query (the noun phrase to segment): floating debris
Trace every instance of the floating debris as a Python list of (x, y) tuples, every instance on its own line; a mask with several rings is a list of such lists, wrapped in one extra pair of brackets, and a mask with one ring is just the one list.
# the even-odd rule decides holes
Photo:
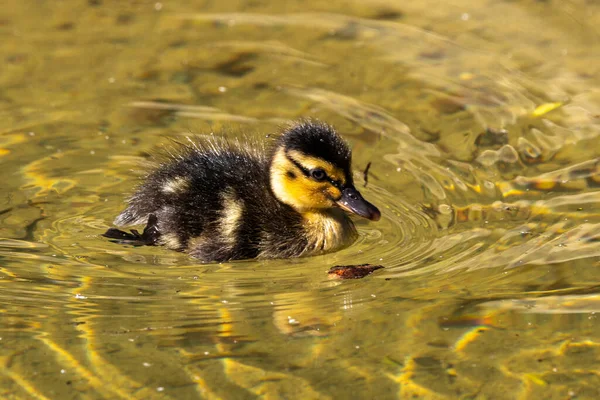
[(384, 267), (380, 265), (364, 264), (359, 265), (335, 266), (328, 271), (329, 276), (337, 277), (341, 279), (361, 279), (379, 269), (383, 269)]
[(539, 117), (562, 106), (564, 104), (561, 102), (555, 102), (551, 103), (545, 103), (538, 106), (535, 109), (531, 114), (535, 117)]
[(371, 162), (368, 162), (368, 163), (363, 173), (364, 185), (364, 187), (367, 187), (368, 183), (368, 176), (369, 170), (371, 166)]

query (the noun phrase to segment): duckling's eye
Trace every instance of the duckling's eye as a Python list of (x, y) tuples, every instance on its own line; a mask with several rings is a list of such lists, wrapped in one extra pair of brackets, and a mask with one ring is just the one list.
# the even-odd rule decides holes
[(314, 168), (316, 169), (312, 169), (310, 172), (312, 178), (318, 181), (322, 181), (326, 179), (327, 176), (324, 170), (320, 168)]

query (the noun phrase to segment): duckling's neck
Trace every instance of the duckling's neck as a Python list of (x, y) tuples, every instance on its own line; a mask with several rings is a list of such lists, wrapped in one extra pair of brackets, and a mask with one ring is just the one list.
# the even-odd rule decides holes
[(305, 232), (308, 240), (307, 253), (317, 253), (334, 251), (346, 247), (354, 242), (358, 236), (356, 229), (353, 223), (347, 215), (340, 209), (333, 208), (324, 210), (320, 209), (301, 212), (301, 214), (305, 221)]

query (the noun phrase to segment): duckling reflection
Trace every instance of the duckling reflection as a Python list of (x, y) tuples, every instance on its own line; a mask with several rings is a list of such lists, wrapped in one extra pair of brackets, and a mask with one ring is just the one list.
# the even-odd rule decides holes
[(362, 197), (353, 184), (351, 168), (351, 151), (347, 144), (331, 126), (320, 122), (304, 121), (292, 126), (281, 135), (269, 151), (265, 147), (213, 139), (194, 143), (149, 174), (144, 182), (129, 200), (128, 207), (113, 221), (118, 227), (148, 223), (142, 235), (133, 229), (131, 234), (111, 228), (103, 236), (134, 244), (163, 245), (173, 250), (183, 251), (205, 262), (255, 258), (286, 258), (312, 255), (339, 250), (353, 243), (357, 237), (357, 231), (347, 212), (375, 221), (380, 219), (380, 211)]

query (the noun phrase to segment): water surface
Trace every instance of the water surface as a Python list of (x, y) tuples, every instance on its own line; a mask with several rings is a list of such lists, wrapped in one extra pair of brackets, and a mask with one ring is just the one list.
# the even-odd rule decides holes
[[(416, 1), (216, 1), (122, 2), (102, 0), (51, 2), (9, 1), (0, 12), (0, 160), (4, 174), (0, 202), (0, 325), (1, 397), (6, 398), (78, 399), (315, 398), (540, 399), (599, 398), (600, 328), (596, 312), (600, 310), (600, 190), (600, 90), (600, 5), (593, 1)], [(369, 185), (360, 191), (383, 211), (381, 222), (357, 221), (361, 237), (354, 246), (333, 254), (305, 259), (201, 264), (182, 254), (159, 248), (133, 248), (110, 243), (99, 235), (108, 228), (137, 183), (142, 162), (172, 139), (201, 134), (262, 138), (300, 117), (318, 118), (334, 125), (352, 143), (357, 185), (362, 186), (362, 170), (371, 162)], [(378, 263), (387, 267), (362, 280), (334, 281), (325, 273), (332, 265)]]

